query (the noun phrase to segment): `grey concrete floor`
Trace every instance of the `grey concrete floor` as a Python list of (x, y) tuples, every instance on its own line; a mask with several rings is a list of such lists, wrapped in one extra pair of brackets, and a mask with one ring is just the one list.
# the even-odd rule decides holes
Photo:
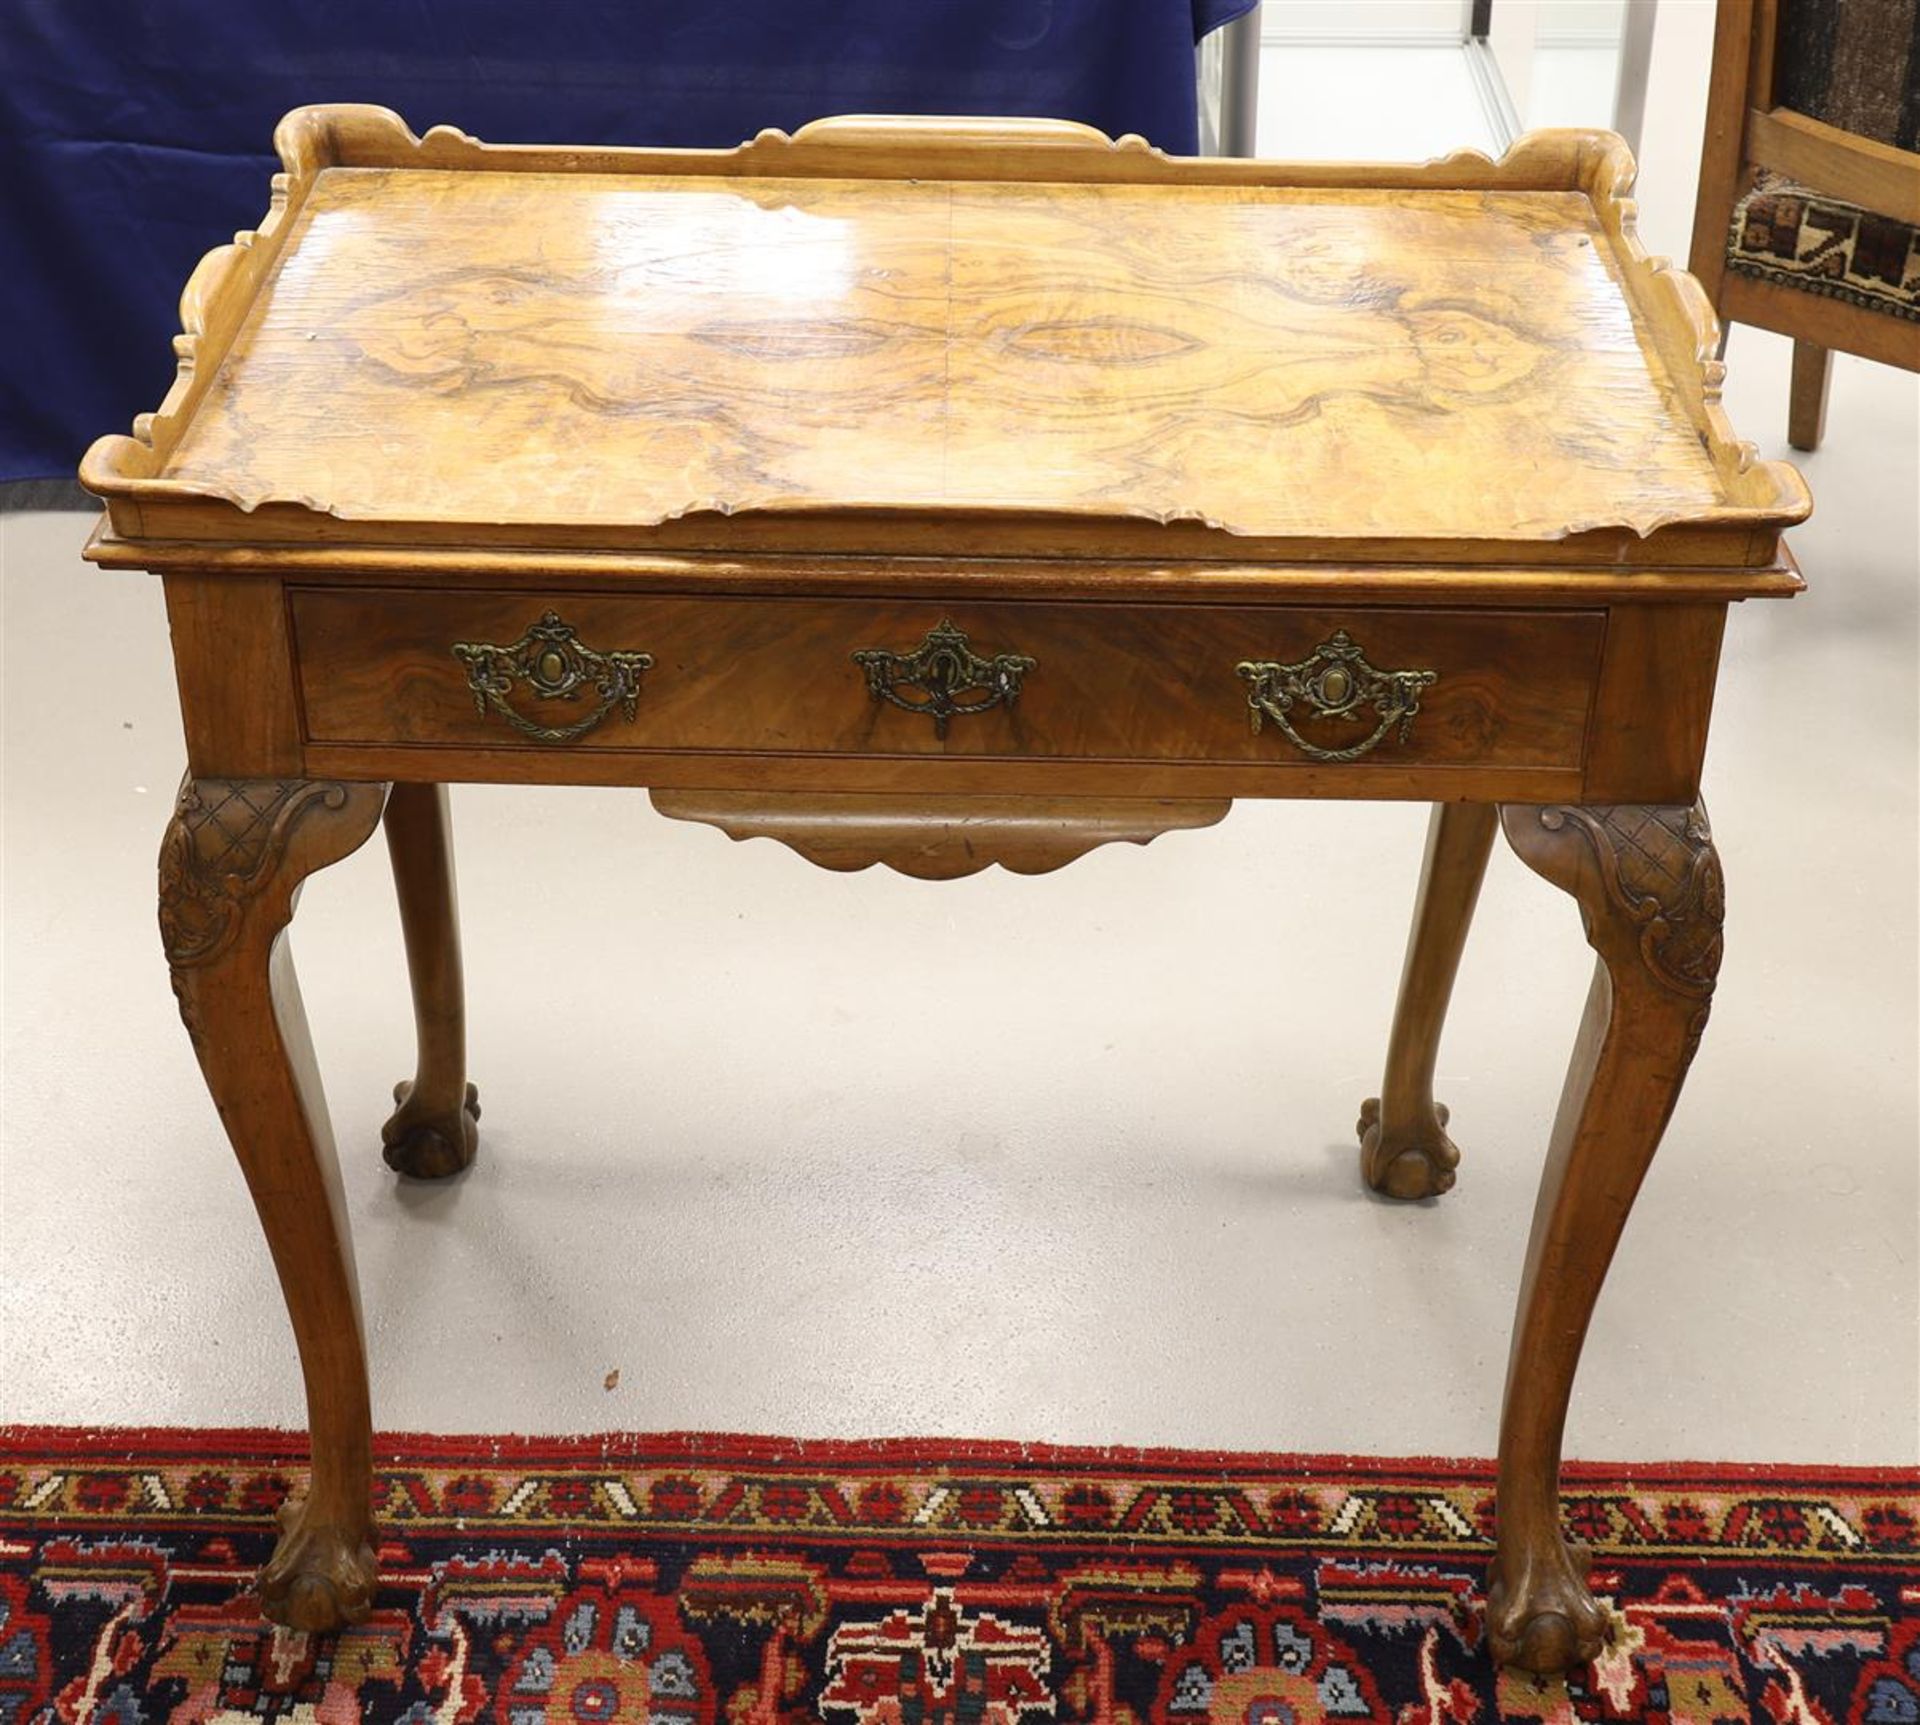
[[(1498, 851), (1464, 970), (1440, 1086), (1467, 1157), (1452, 1195), (1410, 1208), (1372, 1199), (1357, 1183), (1352, 1118), (1376, 1083), (1426, 815), (1411, 805), (1240, 804), (1219, 829), (1102, 851), (1054, 876), (936, 884), (818, 872), (783, 849), (658, 819), (640, 793), (472, 787), (454, 792), (484, 1148), (468, 1176), (440, 1187), (396, 1183), (377, 1154), (388, 1089), (412, 1059), (398, 932), (378, 842), (310, 884), (293, 937), (342, 1149), (383, 1427), (444, 1430), (736, 1429), (806, 1435), (932, 1434), (1382, 1453), (1490, 1453), (1515, 1284), (1540, 1156), (1590, 969), (1571, 903)], [(1575, 1400), (1571, 1455), (1911, 1463), (1920, 1453), (1916, 922), (1920, 391), (1912, 377), (1838, 359), (1828, 448), (1805, 462), (1819, 511), (1796, 541), (1813, 591), (1731, 616), (1707, 790), (1730, 881), (1729, 948), (1713, 1025), (1602, 1300)], [(299, 1424), (295, 1359), (265, 1250), (172, 1004), (153, 926), (154, 852), (183, 759), (158, 583), (83, 565), (84, 516), (4, 516), (4, 1135), (0, 1148), (0, 1420)], [(1734, 423), (1781, 454), (1787, 344), (1741, 329), (1730, 352)]]

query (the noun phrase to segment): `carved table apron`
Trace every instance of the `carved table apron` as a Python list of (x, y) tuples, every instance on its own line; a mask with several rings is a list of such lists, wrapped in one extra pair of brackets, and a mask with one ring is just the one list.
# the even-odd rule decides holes
[(161, 854), (161, 928), (180, 1008), (271, 1244), (305, 1372), (314, 1465), (261, 1584), (269, 1616), (315, 1630), (363, 1617), (373, 1595), (369, 1404), (358, 1296), (334, 1150), (283, 935), (303, 879), (387, 829), (418, 1022), (418, 1065), (383, 1133), (387, 1163), (410, 1178), (450, 1176), (475, 1155), (445, 785), (467, 781), (644, 785), (663, 814), (780, 839), (829, 869), (884, 863), (922, 877), (1053, 869), (1097, 845), (1217, 822), (1236, 796), (1430, 800), (1435, 810), (1380, 1096), (1361, 1108), (1361, 1172), (1378, 1192), (1411, 1200), (1448, 1191), (1459, 1159), (1431, 1090), (1442, 1020), (1497, 823), (1526, 864), (1574, 897), (1599, 963), (1547, 1155), (1521, 1285), (1502, 1422), (1489, 1638), (1498, 1657), (1546, 1673), (1596, 1653), (1606, 1621), (1557, 1522), (1559, 1445), (1580, 1344), (1613, 1249), (1701, 1037), (1721, 953), (1722, 879), (1697, 789), (1727, 605), (1801, 586), (1780, 534), (1810, 507), (1798, 475), (1735, 441), (1720, 407), (1715, 325), (1696, 286), (1637, 245), (1625, 148), (1607, 133), (1535, 133), (1497, 163), (1469, 153), (1414, 169), (1177, 160), (1061, 122), (843, 119), (722, 152), (493, 148), (442, 127), (418, 139), (385, 110), (334, 106), (288, 115), (267, 219), (203, 261), (183, 293), (178, 379), (159, 411), (90, 450), (81, 477), (108, 505), (88, 555), (164, 577), (190, 765)]

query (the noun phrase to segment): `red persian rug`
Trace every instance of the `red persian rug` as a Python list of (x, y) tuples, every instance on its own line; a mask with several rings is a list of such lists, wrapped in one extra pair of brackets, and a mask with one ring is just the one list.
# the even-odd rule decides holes
[(388, 1437), (378, 1447), (383, 1586), (371, 1621), (342, 1635), (307, 1636), (263, 1624), (248, 1588), (272, 1541), (272, 1511), (301, 1477), (303, 1439), (258, 1432), (0, 1430), (0, 1723), (222, 1721), (709, 1725), (1297, 1725), (1312, 1721), (1851, 1721), (1874, 1725), (1920, 1720), (1920, 1472), (1715, 1466), (1569, 1467), (1564, 1502), (1568, 1532), (1590, 1545), (1614, 1621), (1610, 1650), (1564, 1683), (1496, 1674), (1481, 1643), (1482, 1577), (1490, 1550), (1491, 1468), (1483, 1463), (1064, 1449), (935, 1441), (823, 1443), (701, 1436), (561, 1440)]

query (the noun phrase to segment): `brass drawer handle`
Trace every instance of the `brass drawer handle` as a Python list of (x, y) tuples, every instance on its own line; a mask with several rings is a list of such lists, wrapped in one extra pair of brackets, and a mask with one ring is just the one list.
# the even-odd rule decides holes
[[(933, 719), (936, 738), (945, 740), (952, 716), (981, 712), (1001, 704), (1011, 707), (1017, 700), (1024, 675), (1036, 667), (1035, 658), (1006, 652), (985, 660), (971, 650), (967, 635), (946, 618), (911, 653), (899, 654), (881, 648), (854, 651), (850, 657), (864, 669), (871, 697), (911, 712), (929, 714)], [(918, 697), (901, 694), (903, 688), (920, 691)]]
[[(578, 739), (600, 724), (617, 704), (630, 723), (635, 717), (642, 673), (654, 664), (651, 654), (633, 651), (596, 652), (579, 642), (574, 628), (549, 609), (513, 644), (455, 643), (451, 653), (464, 664), (477, 711), (484, 715), (490, 708), (523, 734), (542, 743), (567, 743)], [(525, 681), (535, 699), (576, 702), (588, 688), (599, 698), (593, 710), (572, 724), (546, 725), (521, 714), (508, 701), (516, 680)]]
[[(1247, 696), (1253, 733), (1259, 734), (1264, 719), (1271, 719), (1297, 748), (1314, 760), (1345, 763), (1366, 755), (1397, 726), (1399, 741), (1405, 742), (1419, 710), (1422, 692), (1436, 683), (1439, 673), (1432, 670), (1378, 671), (1344, 630), (1339, 630), (1300, 662), (1242, 661), (1235, 670), (1250, 686)], [(1329, 749), (1310, 742), (1296, 730), (1290, 717), (1297, 703), (1317, 718), (1362, 722), (1369, 709), (1379, 721), (1366, 739), (1345, 748)]]

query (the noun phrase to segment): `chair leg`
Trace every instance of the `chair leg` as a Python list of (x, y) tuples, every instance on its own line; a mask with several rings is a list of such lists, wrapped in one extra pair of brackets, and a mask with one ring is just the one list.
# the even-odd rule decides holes
[(1788, 441), (1793, 448), (1809, 452), (1817, 449), (1823, 436), (1830, 379), (1830, 349), (1796, 338), (1793, 347), (1790, 392)]

